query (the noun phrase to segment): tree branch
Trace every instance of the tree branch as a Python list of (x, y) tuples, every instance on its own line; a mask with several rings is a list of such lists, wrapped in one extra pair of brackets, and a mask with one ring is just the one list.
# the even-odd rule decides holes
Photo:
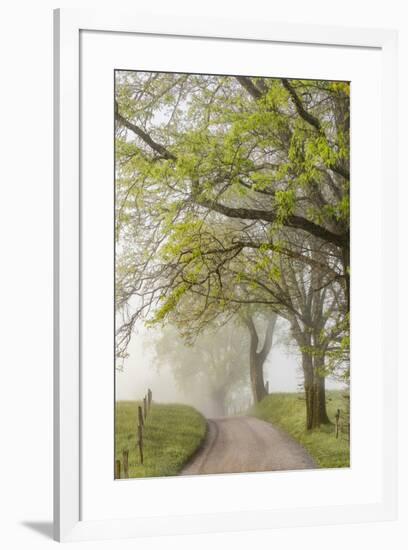
[(117, 108), (115, 112), (117, 121), (135, 134), (143, 141), (152, 149), (158, 153), (162, 158), (169, 160), (177, 160), (177, 157), (162, 145), (153, 140), (142, 128), (124, 118), (119, 112)]
[(302, 102), (294, 89), (287, 79), (282, 78), (281, 81), (284, 87), (288, 92), (291, 97), (293, 102), (300, 117), (310, 124), (317, 130), (321, 131), (321, 125), (319, 120), (307, 111), (304, 107)]
[(235, 76), (236, 80), (241, 84), (254, 99), (258, 100), (265, 94), (258, 88), (257, 88), (251, 79), (251, 78), (244, 76)]
[[(198, 191), (198, 182), (193, 183), (193, 200), (198, 204), (231, 218), (235, 218), (266, 221), (272, 223), (276, 221), (276, 212), (273, 210), (262, 210), (243, 208), (233, 208), (211, 200), (200, 197)], [(348, 245), (348, 234), (341, 235), (334, 233), (323, 227), (305, 218), (295, 215), (289, 215), (285, 220), (284, 225), (296, 229), (301, 229), (315, 236), (342, 248)], [(138, 126), (124, 118), (119, 112), (116, 106), (116, 117), (119, 122), (134, 133), (150, 147), (164, 158), (170, 160), (177, 160), (177, 157), (162, 145), (156, 142), (143, 130)], [(246, 79), (248, 77), (236, 77)]]
[[(234, 218), (254, 220), (259, 220), (274, 223), (277, 219), (275, 210), (262, 210), (246, 208), (235, 208), (207, 199), (200, 197), (193, 191), (193, 198), (196, 203), (226, 216), (230, 218)], [(321, 226), (300, 216), (294, 215), (288, 215), (284, 221), (284, 225), (296, 229), (301, 229), (327, 242), (331, 242), (337, 246), (342, 248), (348, 244), (348, 234), (336, 234)]]
[[(324, 133), (319, 119), (307, 111), (304, 106), (300, 98), (293, 87), (287, 79), (281, 79), (282, 84), (289, 94), (293, 102), (300, 117), (308, 123), (318, 131), (324, 135)], [(334, 172), (349, 180), (350, 176), (349, 170), (345, 169), (344, 167), (337, 163), (338, 164), (328, 167)]]
[(263, 363), (268, 355), (272, 346), (273, 337), (274, 329), (276, 324), (277, 318), (277, 313), (272, 313), (270, 319), (269, 317), (265, 338), (264, 343), (262, 349), (258, 355)]

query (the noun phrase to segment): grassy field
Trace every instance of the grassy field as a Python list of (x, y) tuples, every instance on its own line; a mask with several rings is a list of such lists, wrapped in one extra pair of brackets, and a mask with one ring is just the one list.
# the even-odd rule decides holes
[[(334, 432), (334, 425), (328, 425), (312, 431), (305, 431), (305, 404), (302, 394), (296, 393), (276, 393), (268, 396), (250, 410), (250, 414), (259, 418), (270, 422), (283, 429), (306, 448), (321, 468), (349, 467), (350, 461), (349, 443), (345, 435), (341, 435), (336, 440)], [(328, 391), (327, 396), (327, 410), (329, 418), (334, 424), (337, 408), (344, 409), (344, 402), (340, 391)]]
[(140, 457), (137, 445), (137, 408), (140, 402), (132, 401), (118, 401), (116, 405), (116, 420), (115, 445), (116, 459), (122, 460), (122, 451), (129, 449), (129, 477), (156, 477), (177, 475), (183, 466), (199, 447), (204, 438), (206, 431), (206, 422), (203, 416), (193, 408), (185, 405), (171, 404), (157, 404), (153, 403), (146, 422), (144, 433), (144, 465), (140, 465)]

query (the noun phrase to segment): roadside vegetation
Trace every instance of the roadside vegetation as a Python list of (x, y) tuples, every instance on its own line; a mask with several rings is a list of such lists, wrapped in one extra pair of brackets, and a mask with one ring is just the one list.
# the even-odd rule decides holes
[(144, 465), (141, 464), (137, 440), (137, 407), (142, 404), (137, 401), (117, 401), (116, 406), (115, 447), (115, 458), (121, 460), (123, 450), (129, 450), (129, 477), (157, 477), (177, 475), (200, 446), (206, 434), (206, 422), (203, 416), (196, 410), (190, 406), (175, 404), (153, 404), (146, 422), (144, 430)]
[(350, 466), (350, 448), (348, 437), (344, 431), (340, 432), (338, 438), (335, 437), (335, 416), (338, 409), (344, 410), (345, 404), (342, 391), (327, 391), (326, 396), (327, 413), (332, 424), (325, 424), (313, 430), (305, 430), (305, 409), (303, 393), (277, 393), (268, 395), (260, 402), (254, 405), (249, 414), (266, 421), (270, 422), (286, 431), (296, 440), (305, 447), (321, 468), (341, 468)]

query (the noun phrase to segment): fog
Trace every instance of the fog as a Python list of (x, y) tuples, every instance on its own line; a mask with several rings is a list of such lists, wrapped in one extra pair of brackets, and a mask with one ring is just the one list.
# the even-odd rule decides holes
[[(182, 388), (174, 373), (172, 365), (162, 361), (159, 369), (155, 360), (154, 347), (151, 343), (160, 338), (160, 329), (146, 329), (140, 323), (131, 338), (128, 349), (128, 357), (122, 362), (118, 362), (116, 373), (116, 400), (138, 400), (144, 396), (149, 387), (153, 393), (153, 399), (157, 402), (175, 402), (189, 404), (195, 407), (208, 417), (217, 416), (212, 403), (202, 384), (190, 384), (188, 388)], [(284, 321), (280, 321), (278, 332), (274, 337), (272, 348), (264, 364), (264, 381), (269, 383), (269, 392), (295, 392), (301, 390), (302, 378), (300, 357), (295, 345), (288, 342), (287, 334), (289, 330)], [(253, 403), (248, 379), (239, 389), (229, 410), (230, 413), (243, 411)], [(325, 384), (328, 389), (338, 389), (342, 387), (341, 383), (328, 377)], [(180, 338), (180, 346), (184, 345)]]

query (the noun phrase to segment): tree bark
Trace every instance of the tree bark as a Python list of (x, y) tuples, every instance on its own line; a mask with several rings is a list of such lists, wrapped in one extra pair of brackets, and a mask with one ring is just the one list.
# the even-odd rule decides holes
[(321, 358), (319, 358), (316, 365), (311, 355), (306, 352), (302, 353), (302, 364), (304, 376), (304, 385), (306, 405), (306, 429), (311, 430), (318, 427), (322, 424), (329, 424), (330, 420), (327, 414), (326, 404), (325, 383), (325, 376), (320, 373), (318, 364), (321, 363)]
[(321, 354), (313, 356), (314, 385), (315, 399), (314, 427), (318, 427), (322, 424), (326, 424), (330, 423), (327, 413), (326, 407), (325, 376), (324, 365), (325, 361), (324, 352)]
[(319, 377), (318, 384), (319, 406), (318, 413), (318, 417), (320, 424), (330, 424), (331, 422), (328, 416), (326, 406), (326, 398), (325, 381), (325, 377)]
[(254, 399), (255, 402), (259, 402), (267, 395), (266, 392), (264, 379), (263, 372), (263, 362), (259, 360), (258, 354), (251, 354), (250, 361), (250, 374), (251, 386)]
[(314, 404), (315, 402), (314, 395), (315, 395), (314, 391), (313, 366), (312, 357), (306, 352), (302, 352), (302, 366), (304, 377), (304, 386), (306, 406), (306, 429), (310, 430), (314, 427), (315, 421), (314, 416), (315, 408)]
[(267, 394), (264, 378), (263, 366), (272, 346), (273, 334), (277, 318), (277, 316), (274, 312), (269, 318), (264, 343), (262, 349), (258, 353), (259, 337), (253, 320), (250, 316), (245, 320), (250, 333), (250, 355), (249, 359), (250, 365), (250, 376), (251, 386), (254, 402), (260, 402)]

